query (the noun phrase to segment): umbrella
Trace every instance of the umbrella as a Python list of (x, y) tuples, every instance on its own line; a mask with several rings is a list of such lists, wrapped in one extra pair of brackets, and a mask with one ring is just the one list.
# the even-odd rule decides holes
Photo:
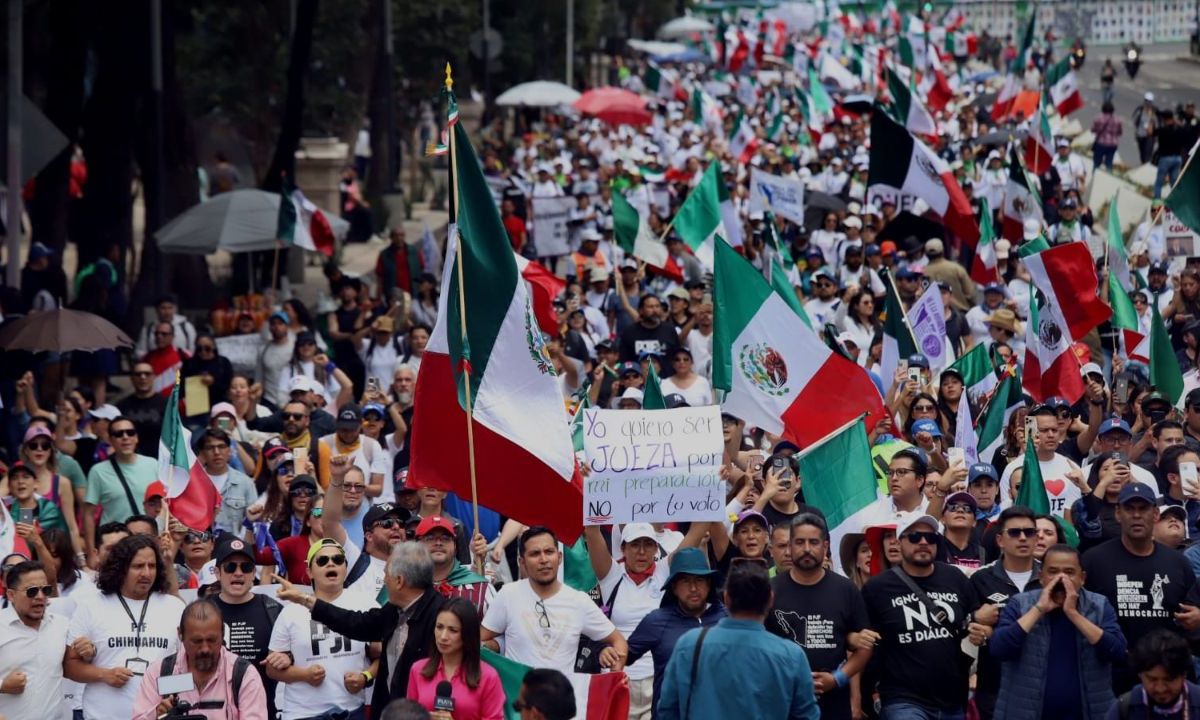
[(811, 207), (823, 210), (829, 212), (841, 212), (847, 210), (847, 203), (835, 196), (825, 192), (817, 191), (812, 191), (805, 194), (805, 203), (806, 207)]
[(658, 37), (669, 40), (691, 36), (695, 34), (713, 31), (715, 27), (712, 23), (700, 18), (685, 16), (671, 20), (660, 27), (657, 32)]
[[(255, 189), (242, 189), (219, 194), (209, 200), (194, 206), (179, 215), (155, 234), (160, 249), (164, 252), (190, 254), (210, 254), (220, 249), (235, 253), (271, 250), (277, 246), (276, 234), (280, 198), (279, 194)], [(336, 238), (343, 239), (348, 231), (349, 223), (337, 216), (325, 213)]]
[(507, 90), (496, 98), (495, 103), (501, 106), (547, 107), (563, 105), (570, 105), (580, 99), (580, 93), (565, 84), (549, 81), (534, 81), (517, 85)]
[(863, 114), (873, 110), (875, 99), (873, 96), (864, 94), (856, 94), (845, 97), (839, 104), (847, 111)]
[(974, 140), (975, 144), (983, 146), (1004, 146), (1009, 142), (1010, 138), (1019, 137), (1020, 133), (1015, 132), (1005, 129), (985, 134), (979, 137)]
[(984, 70), (971, 75), (967, 81), (973, 84), (984, 82), (997, 76), (999, 74), (992, 70)]
[(680, 43), (649, 40), (629, 39), (626, 44), (635, 51), (647, 54), (652, 56), (671, 55), (684, 52), (688, 49), (686, 45)]
[(660, 64), (671, 63), (706, 63), (711, 62), (712, 58), (708, 55), (694, 48), (688, 48), (681, 52), (664, 55), (657, 55), (652, 57), (653, 61)]
[(652, 119), (651, 113), (646, 108), (646, 99), (630, 91), (614, 87), (602, 87), (585, 92), (580, 99), (572, 106), (586, 114), (594, 116), (611, 125), (642, 125), (650, 123)]
[(36, 312), (14, 321), (0, 329), (0, 345), (7, 350), (26, 350), (32, 352), (94, 351), (119, 347), (132, 347), (134, 343), (124, 332), (107, 320), (93, 313), (67, 309), (58, 309), (44, 312)]
[(942, 238), (945, 233), (942, 225), (932, 220), (919, 216), (907, 211), (901, 211), (877, 234), (877, 241), (892, 240), (902, 247), (908, 238), (915, 237), (922, 244), (927, 240), (933, 238)]

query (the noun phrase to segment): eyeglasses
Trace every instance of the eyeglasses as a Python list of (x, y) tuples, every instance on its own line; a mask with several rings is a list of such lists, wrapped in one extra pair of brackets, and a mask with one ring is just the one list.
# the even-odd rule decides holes
[(51, 443), (48, 441), (40, 440), (28, 443), (27, 447), (33, 451), (47, 451), (51, 449)]
[(393, 518), (385, 518), (372, 524), (371, 528), (381, 527), (386, 530), (388, 530), (399, 527), (403, 527), (403, 523), (399, 519)]
[(1061, 420), (1069, 418), (1071, 415), (1070, 409), (1064, 409), (1056, 411), (1056, 417)]
[(244, 561), (240, 562), (234, 561), (230, 561), (222, 564), (222, 570), (226, 573), (232, 574), (239, 571), (245, 574), (253, 573), (255, 569), (255, 564), (251, 561)]
[(188, 531), (184, 537), (184, 543), (208, 543), (212, 538), (212, 533), (205, 531)]
[(537, 614), (539, 626), (546, 629), (550, 629), (551, 625), (546, 608), (542, 600), (535, 601), (535, 613)]
[(936, 406), (929, 404), (921, 404), (919, 405), (915, 405), (913, 408), (914, 411), (926, 411), (924, 412), (936, 411)]
[(313, 508), (310, 512), (310, 517), (320, 519), (323, 515), (323, 508)]
[(933, 545), (937, 543), (939, 537), (938, 533), (929, 531), (913, 531), (904, 534), (903, 537), (913, 544), (920, 544), (923, 542), (927, 544)]
[(315, 495), (315, 490), (306, 486), (293, 489), (289, 489), (289, 496), (294, 497), (311, 497)]
[(44, 586), (30, 586), (22, 591), (26, 598), (31, 599), (36, 598), (39, 593), (48, 598), (54, 593), (55, 587), (51, 585), (46, 585)]
[(1027, 538), (1035, 538), (1038, 532), (1036, 527), (1027, 527), (1025, 528), (1007, 528), (1005, 531), (1006, 535), (1011, 538), (1017, 538), (1023, 536)]
[(945, 512), (973, 513), (973, 510), (969, 504), (963, 503), (956, 503), (945, 506)]
[(347, 483), (343, 484), (343, 493), (354, 493), (363, 492), (366, 486), (363, 484), (354, 484)]
[(442, 532), (436, 533), (431, 532), (419, 538), (421, 542), (429, 544), (446, 544), (454, 542), (454, 538)]
[(307, 414), (303, 413), (286, 413), (282, 413), (283, 420), (301, 420), (307, 417)]
[(890, 468), (884, 472), (887, 477), (903, 477), (911, 474), (915, 475), (915, 470), (911, 468)]
[(131, 437), (137, 437), (137, 430), (133, 428), (128, 429), (118, 430), (110, 430), (110, 437), (114, 438)]
[(346, 556), (343, 554), (339, 554), (330, 556), (326, 555), (325, 556), (319, 555), (314, 558), (315, 564), (320, 567), (324, 567), (331, 563), (335, 566), (341, 566), (346, 564)]

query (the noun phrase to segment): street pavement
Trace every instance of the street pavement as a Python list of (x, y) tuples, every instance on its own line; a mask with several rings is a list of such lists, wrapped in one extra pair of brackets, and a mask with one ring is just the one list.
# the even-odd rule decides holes
[(1179, 104), (1187, 101), (1200, 102), (1200, 58), (1188, 59), (1188, 43), (1169, 43), (1144, 47), (1144, 61), (1136, 78), (1131, 81), (1123, 65), (1124, 52), (1120, 46), (1107, 46), (1100, 48), (1089, 48), (1083, 68), (1076, 73), (1086, 105), (1071, 117), (1079, 121), (1085, 130), (1090, 129), (1093, 118), (1099, 114), (1102, 97), (1100, 82), (1100, 73), (1105, 57), (1111, 57), (1118, 73), (1114, 88), (1114, 111), (1124, 124), (1124, 130), (1118, 149), (1119, 154), (1129, 166), (1136, 167), (1139, 163), (1136, 142), (1132, 127), (1132, 114), (1147, 91), (1154, 92), (1156, 107), (1173, 109)]

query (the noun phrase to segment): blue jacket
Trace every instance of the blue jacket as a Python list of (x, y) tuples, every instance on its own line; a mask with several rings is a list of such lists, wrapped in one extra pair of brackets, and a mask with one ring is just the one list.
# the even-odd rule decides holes
[[(996, 720), (1037, 720), (1042, 717), (1043, 701), (1053, 670), (1051, 652), (1051, 628), (1045, 617), (1027, 634), (1017, 621), (1036, 604), (1042, 591), (1035, 590), (1016, 595), (1009, 599), (1001, 615), (995, 632), (988, 644), (992, 657), (1002, 661), (1001, 682), (995, 713)], [(1094, 647), (1079, 632), (1074, 635), (1080, 677), (1078, 681), (1083, 693), (1080, 704), (1087, 720), (1102, 720), (1115, 700), (1112, 688), (1111, 662), (1125, 658), (1126, 642), (1118, 624), (1114, 610), (1104, 596), (1080, 588), (1078, 605), (1080, 612), (1090, 621), (1103, 629), (1104, 634)]]
[(697, 629), (687, 632), (677, 642), (666, 670), (657, 704), (657, 717), (661, 720), (682, 720), (691, 694), (689, 720), (725, 720), (729, 718), (770, 718), (774, 720), (818, 720), (820, 714), (813, 690), (810, 666), (803, 650), (799, 645), (770, 634), (761, 622), (726, 617), (707, 633), (701, 648), (695, 686), (690, 683), (695, 647), (701, 631)]
[[(646, 615), (628, 639), (629, 654), (626, 665), (630, 665), (640, 659), (647, 651), (652, 654), (654, 669), (654, 698), (659, 697), (666, 668), (678, 641), (685, 633), (698, 627), (715, 625), (728, 614), (720, 602), (710, 603), (699, 619), (679, 610), (677, 603), (663, 606)], [(652, 709), (652, 717), (658, 717), (656, 707)], [(706, 637), (705, 646), (710, 638)]]
[[(1105, 720), (1127, 720), (1127, 718), (1143, 718), (1150, 717), (1146, 703), (1146, 696), (1141, 684), (1137, 684), (1134, 688), (1115, 703), (1109, 711)], [(1200, 717), (1200, 685), (1185, 680), (1188, 706), (1187, 717)], [(1129, 710), (1123, 719), (1121, 713), (1121, 702), (1126, 702)]]

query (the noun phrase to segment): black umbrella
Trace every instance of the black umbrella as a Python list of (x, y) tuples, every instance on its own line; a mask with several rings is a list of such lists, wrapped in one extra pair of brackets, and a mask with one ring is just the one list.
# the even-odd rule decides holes
[(846, 202), (836, 196), (820, 191), (812, 191), (807, 193), (805, 200), (806, 207), (821, 209), (826, 211), (839, 212), (845, 211), (847, 207)]
[[(904, 247), (908, 238), (916, 238), (919, 245), (931, 238), (942, 238), (944, 234), (944, 227), (936, 221), (905, 211), (901, 211), (877, 234), (877, 241), (890, 240), (897, 243), (898, 247)], [(907, 251), (913, 249), (905, 247)]]
[(874, 104), (874, 97), (864, 94), (849, 95), (840, 102), (841, 106), (845, 109), (852, 112), (863, 114), (872, 111)]

